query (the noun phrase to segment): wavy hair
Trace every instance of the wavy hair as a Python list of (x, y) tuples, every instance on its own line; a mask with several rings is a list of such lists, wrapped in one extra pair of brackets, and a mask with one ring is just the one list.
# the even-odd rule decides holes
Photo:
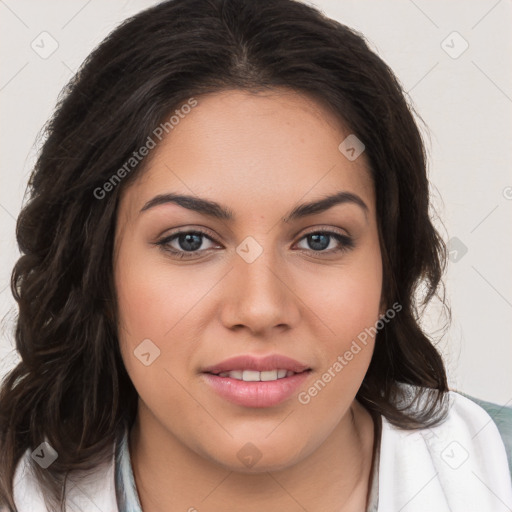
[[(132, 426), (137, 410), (137, 393), (123, 365), (118, 344), (117, 306), (113, 278), (113, 244), (119, 195), (147, 166), (148, 158), (141, 160), (116, 187), (99, 199), (96, 193), (176, 108), (193, 96), (227, 90), (263, 91), (282, 87), (313, 97), (329, 108), (363, 142), (375, 188), (378, 228), (383, 267), (383, 298), (386, 304), (399, 303), (402, 311), (377, 334), (373, 357), (356, 398), (371, 412), (384, 415), (394, 425), (408, 429), (432, 426), (445, 418), (448, 386), (443, 362), (433, 342), (420, 326), (420, 311), (437, 293), (446, 264), (446, 246), (429, 218), (430, 201), (425, 148), (409, 102), (393, 72), (370, 48), (361, 34), (331, 19), (315, 8), (292, 0), (169, 0), (143, 11), (121, 24), (91, 53), (59, 97), (54, 114), (45, 128), (45, 140), (28, 183), (29, 196), (17, 219), (16, 236), (21, 254), (12, 271), (11, 289), (19, 309), (15, 330), (16, 348), (22, 360), (4, 377), (0, 392), (0, 500), (14, 511), (13, 482), (17, 465), (27, 449), (34, 450), (45, 439), (60, 455), (47, 470), (29, 459), (50, 510), (64, 509), (67, 476), (74, 470), (89, 470), (111, 458), (112, 448), (124, 428)], [(400, 406), (401, 383), (413, 385), (416, 393)], [(426, 292), (421, 301), (416, 295), (420, 283)], [(425, 400), (420, 408), (412, 406), (421, 398)]]

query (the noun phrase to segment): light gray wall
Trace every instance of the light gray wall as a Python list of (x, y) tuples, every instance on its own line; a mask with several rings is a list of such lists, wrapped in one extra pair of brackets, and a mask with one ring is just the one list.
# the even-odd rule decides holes
[[(453, 323), (439, 344), (447, 364), (451, 387), (502, 404), (512, 405), (512, 240), (510, 226), (512, 204), (511, 147), (512, 107), (511, 34), (512, 4), (510, 0), (434, 0), (318, 0), (310, 3), (319, 7), (328, 15), (362, 32), (375, 50), (394, 70), (429, 129), (430, 174), (434, 206), (446, 229), (436, 221), (445, 239), (450, 240), (451, 260), (446, 280), (448, 298), (452, 307)], [(0, 335), (0, 376), (18, 360), (12, 345), (15, 305), (8, 286), (12, 267), (18, 256), (14, 235), (15, 222), (38, 145), (37, 136), (52, 111), (59, 92), (90, 51), (121, 21), (155, 2), (107, 0), (100, 1), (72, 0), (68, 1), (2, 0), (0, 4), (0, 99), (2, 111), (0, 128), (1, 176), (0, 199), (0, 315), (6, 315)], [(437, 308), (433, 306), (422, 321), (433, 337), (440, 336)]]

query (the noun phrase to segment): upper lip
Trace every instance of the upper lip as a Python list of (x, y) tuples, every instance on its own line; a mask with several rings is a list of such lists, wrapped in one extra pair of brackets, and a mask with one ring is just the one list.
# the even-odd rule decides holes
[(299, 373), (309, 369), (308, 366), (287, 356), (276, 354), (272, 354), (264, 357), (260, 357), (249, 355), (243, 355), (230, 358), (216, 364), (203, 369), (203, 373), (214, 373), (216, 374), (236, 370), (271, 371), (269, 370), (284, 369)]

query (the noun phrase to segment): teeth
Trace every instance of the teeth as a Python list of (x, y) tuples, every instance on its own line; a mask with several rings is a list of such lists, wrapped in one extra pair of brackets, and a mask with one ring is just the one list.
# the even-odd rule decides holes
[(274, 370), (270, 371), (262, 371), (260, 374), (260, 380), (263, 381), (270, 381), (277, 380), (278, 376), (278, 374), (277, 370)]
[(242, 380), (247, 381), (260, 381), (261, 372), (249, 370), (243, 370)]
[(248, 382), (265, 381), (273, 381), (294, 375), (296, 373), (290, 370), (282, 369), (275, 369), (277, 370), (263, 371), (262, 372), (251, 370), (234, 370), (232, 371), (219, 373), (219, 377), (227, 377)]

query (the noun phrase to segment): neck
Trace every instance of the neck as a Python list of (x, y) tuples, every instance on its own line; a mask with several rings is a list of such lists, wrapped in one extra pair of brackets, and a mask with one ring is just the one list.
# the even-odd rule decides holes
[(268, 512), (307, 510), (315, 510), (353, 512), (366, 510), (371, 472), (374, 437), (374, 427), (372, 417), (363, 406), (354, 400), (350, 408), (331, 433), (317, 449), (294, 465), (281, 470), (256, 473), (242, 473), (229, 470), (210, 459), (206, 459), (182, 443), (157, 420), (140, 401), (136, 421), (130, 433), (130, 449), (133, 470), (139, 496), (144, 512), (161, 512), (170, 510), (199, 511), (212, 510), (258, 512), (263, 509)]

